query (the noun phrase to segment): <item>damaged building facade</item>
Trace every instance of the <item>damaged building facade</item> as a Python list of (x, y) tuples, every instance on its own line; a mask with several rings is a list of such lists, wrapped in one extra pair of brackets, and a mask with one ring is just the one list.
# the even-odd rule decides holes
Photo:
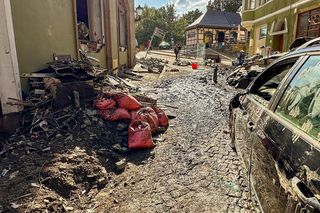
[(281, 51), (279, 52), (287, 51), (295, 39), (301, 37), (306, 37), (311, 38), (316, 37), (320, 37), (320, 2), (315, 0), (283, 0), (279, 1), (273, 0), (243, 0), (242, 5), (242, 25), (248, 29), (249, 33), (249, 54), (254, 54), (259, 53), (263, 55), (266, 55), (273, 51)]
[(234, 43), (238, 41), (245, 41), (245, 33), (246, 29), (241, 26), (241, 17), (239, 13), (223, 12), (219, 11), (215, 11), (212, 6), (207, 6), (207, 11), (201, 16), (193, 23), (189, 25), (186, 29), (186, 44), (188, 48), (195, 48), (199, 44), (205, 44), (206, 48), (213, 47), (218, 47), (218, 43), (224, 44), (225, 42)]
[(23, 91), (26, 91), (26, 81), (20, 78), (21, 75), (38, 71), (48, 66), (47, 63), (53, 61), (53, 55), (64, 55), (74, 59), (80, 59), (79, 49), (84, 50), (89, 55), (99, 60), (100, 67), (115, 72), (122, 67), (131, 67), (134, 62), (135, 53), (134, 14), (134, 1), (128, 0), (33, 0), (26, 1), (20, 0), (0, 0), (0, 69), (1, 77), (0, 81), (1, 115), (1, 123), (5, 123), (6, 115), (20, 111), (22, 107), (7, 105), (9, 98), (21, 100)]

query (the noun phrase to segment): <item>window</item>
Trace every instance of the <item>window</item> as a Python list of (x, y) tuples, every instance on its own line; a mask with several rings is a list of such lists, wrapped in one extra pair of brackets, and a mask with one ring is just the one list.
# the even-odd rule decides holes
[(188, 32), (188, 38), (194, 38), (196, 34), (195, 32)]
[(255, 0), (248, 0), (248, 4), (247, 9), (251, 10), (255, 9)]
[(259, 5), (262, 5), (268, 2), (269, 1), (271, 0), (260, 0)]
[(102, 10), (103, 8), (103, 0), (76, 0), (77, 16), (77, 20), (78, 34), (81, 48), (88, 51), (92, 51), (96, 52), (99, 51), (105, 42), (104, 29), (104, 19)]
[(300, 37), (320, 37), (320, 9), (316, 9), (303, 13), (299, 14), (298, 19), (297, 34), (297, 38)]
[(285, 19), (279, 19), (273, 22), (271, 27), (270, 30), (270, 34), (271, 36), (276, 35), (280, 35), (288, 32), (287, 19), (288, 18), (283, 18)]
[(297, 61), (299, 57), (295, 57), (295, 58), (288, 59), (280, 62), (274, 65), (267, 70), (261, 74), (251, 89), (251, 92), (256, 100), (265, 106), (269, 106), (268, 105), (272, 97), (277, 90), (281, 82), (287, 74)]
[(291, 123), (299, 128), (303, 131), (307, 133), (314, 138), (320, 141), (320, 71), (320, 56), (311, 56), (308, 60), (303, 66), (298, 73), (294, 78), (288, 87), (277, 108), (276, 113), (282, 117), (286, 119)]
[(267, 33), (267, 26), (262, 26), (264, 27), (260, 27), (259, 39), (262, 39), (266, 37)]

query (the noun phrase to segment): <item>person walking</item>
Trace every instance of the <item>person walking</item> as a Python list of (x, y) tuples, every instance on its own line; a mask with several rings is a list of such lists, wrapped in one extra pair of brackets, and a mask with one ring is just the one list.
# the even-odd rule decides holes
[(181, 49), (181, 46), (180, 45), (176, 45), (174, 49), (175, 57), (176, 55), (176, 60), (178, 60), (178, 56)]

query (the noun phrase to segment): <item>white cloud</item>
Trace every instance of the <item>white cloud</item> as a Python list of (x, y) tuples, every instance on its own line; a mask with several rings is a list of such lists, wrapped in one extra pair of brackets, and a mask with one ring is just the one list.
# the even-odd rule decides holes
[(196, 0), (198, 1), (192, 0), (173, 0), (175, 5), (175, 8), (177, 12), (179, 15), (187, 12), (188, 11), (198, 9), (202, 11), (205, 11), (208, 0)]

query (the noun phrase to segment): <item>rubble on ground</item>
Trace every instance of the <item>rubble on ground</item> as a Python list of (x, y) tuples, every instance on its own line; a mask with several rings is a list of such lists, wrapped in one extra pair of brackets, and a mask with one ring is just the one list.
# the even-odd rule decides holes
[[(0, 192), (4, 198), (0, 201), (0, 211), (9, 212), (15, 209), (27, 212), (40, 212), (44, 211), (63, 212), (94, 208), (93, 197), (103, 188), (107, 185), (113, 185), (111, 174), (123, 171), (129, 161), (143, 161), (150, 155), (148, 151), (137, 151), (137, 149), (154, 147), (157, 141), (153, 141), (152, 137), (168, 129), (168, 124), (160, 124), (165, 114), (157, 105), (157, 100), (136, 94), (140, 89), (121, 78), (90, 64), (79, 61), (67, 61), (49, 62), (48, 68), (35, 73), (25, 74), (24, 78), (28, 79), (30, 91), (26, 96), (23, 101), (11, 99), (9, 104), (24, 106), (24, 110), (21, 114), (21, 125), (13, 135), (1, 138), (0, 147)], [(146, 134), (151, 134), (148, 140), (152, 141), (152, 146), (129, 146), (128, 141), (135, 143)], [(139, 125), (131, 132), (130, 121), (135, 122), (142, 122), (146, 129), (144, 134), (136, 136), (141, 133)], [(141, 78), (125, 69), (120, 75), (127, 78)], [(119, 117), (108, 117), (106, 113), (113, 116), (120, 108), (120, 113), (126, 112), (127, 118)], [(112, 96), (115, 102), (110, 102), (97, 105), (97, 102), (106, 100)], [(132, 108), (132, 102), (128, 103), (128, 96), (138, 107)], [(131, 113), (135, 112), (138, 116), (134, 121)], [(141, 111), (148, 108), (149, 113)], [(150, 130), (152, 125), (155, 130)]]
[(173, 63), (173, 65), (180, 66), (190, 66), (191, 64), (191, 62), (189, 61), (179, 59), (177, 60)]
[(165, 65), (169, 63), (168, 60), (161, 59), (157, 58), (152, 58), (152, 57), (150, 58), (141, 58), (137, 59), (137, 63), (140, 64), (141, 64), (141, 68), (145, 69), (149, 72), (160, 73), (165, 69)]

